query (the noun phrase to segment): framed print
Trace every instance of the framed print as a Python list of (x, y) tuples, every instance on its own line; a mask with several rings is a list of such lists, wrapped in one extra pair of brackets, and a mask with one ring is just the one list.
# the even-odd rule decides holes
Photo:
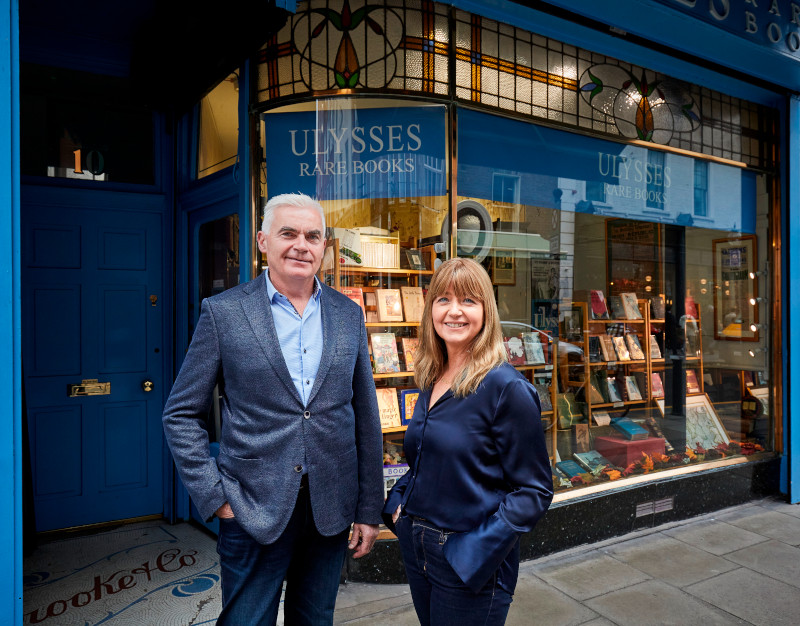
[(514, 285), (516, 282), (515, 269), (515, 259), (513, 250), (496, 249), (492, 258), (492, 280), (495, 285)]
[[(730, 440), (710, 400), (706, 394), (686, 397), (685, 405), (686, 421), (686, 445), (694, 449), (699, 445), (706, 449), (710, 449), (721, 443), (729, 443)], [(663, 397), (655, 400), (663, 417), (665, 409)]]
[(419, 249), (405, 249), (406, 257), (410, 268), (416, 270), (426, 270), (427, 268), (422, 254)]
[(758, 304), (751, 304), (750, 299), (758, 296), (758, 284), (755, 276), (757, 261), (756, 236), (752, 235), (743, 235), (736, 238), (713, 240), (714, 304), (714, 339), (749, 341), (759, 341), (759, 329), (751, 330), (751, 325), (758, 324)]

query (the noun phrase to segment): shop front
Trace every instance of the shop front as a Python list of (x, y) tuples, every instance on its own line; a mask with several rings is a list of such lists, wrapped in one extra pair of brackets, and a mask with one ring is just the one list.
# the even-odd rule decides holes
[[(370, 338), (382, 422), (387, 489), (404, 470), (403, 433), (414, 406), (413, 360), (425, 287), (441, 260), (457, 255), (481, 262), (493, 280), (509, 359), (540, 391), (556, 496), (549, 515), (523, 543), (523, 554), (530, 557), (734, 504), (778, 489), (784, 418), (780, 350), (782, 344), (780, 143), (782, 118), (779, 94), (705, 71), (700, 83), (680, 75), (685, 63), (660, 60), (622, 44), (616, 57), (584, 46), (579, 32), (551, 15), (536, 24), (484, 17), (480, 7), (396, 1), (376, 6), (354, 2), (298, 2), (297, 12), (254, 60), (254, 205), (280, 193), (301, 190), (321, 199), (331, 233), (322, 278), (361, 304)], [(388, 531), (369, 562), (348, 564), (353, 580), (401, 580), (398, 551)]]

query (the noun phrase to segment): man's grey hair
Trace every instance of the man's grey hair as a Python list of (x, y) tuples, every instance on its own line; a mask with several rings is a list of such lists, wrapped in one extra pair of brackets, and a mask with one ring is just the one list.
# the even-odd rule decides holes
[(268, 235), (274, 216), (274, 212), (276, 208), (283, 206), (287, 206), (299, 208), (309, 208), (314, 209), (319, 213), (322, 224), (322, 236), (325, 237), (326, 221), (323, 207), (315, 200), (305, 194), (297, 193), (288, 193), (275, 196), (269, 200), (265, 206), (261, 230)]

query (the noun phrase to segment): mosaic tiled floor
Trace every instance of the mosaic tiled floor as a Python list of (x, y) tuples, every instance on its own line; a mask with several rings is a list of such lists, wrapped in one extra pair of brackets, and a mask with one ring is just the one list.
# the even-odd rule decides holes
[(52, 541), (39, 547), (24, 563), (24, 624), (44, 624), (48, 626), (115, 624), (195, 626), (215, 623), (221, 607), (218, 555), (214, 538), (187, 524), (172, 526), (159, 522), (132, 524), (94, 535)]

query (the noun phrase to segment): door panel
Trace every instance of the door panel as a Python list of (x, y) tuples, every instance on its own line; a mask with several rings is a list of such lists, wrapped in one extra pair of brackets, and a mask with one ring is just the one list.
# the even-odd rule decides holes
[[(162, 354), (162, 247), (160, 214), (130, 211), (98, 210), (31, 204), (23, 207), (24, 222), (23, 273), (23, 357), (30, 433), (37, 530), (49, 530), (161, 513), (163, 506), (163, 440), (161, 426), (162, 394), (143, 391), (143, 381), (153, 381), (155, 389), (163, 389)], [(68, 397), (68, 386), (79, 384), (87, 378), (110, 384), (110, 394)]]

